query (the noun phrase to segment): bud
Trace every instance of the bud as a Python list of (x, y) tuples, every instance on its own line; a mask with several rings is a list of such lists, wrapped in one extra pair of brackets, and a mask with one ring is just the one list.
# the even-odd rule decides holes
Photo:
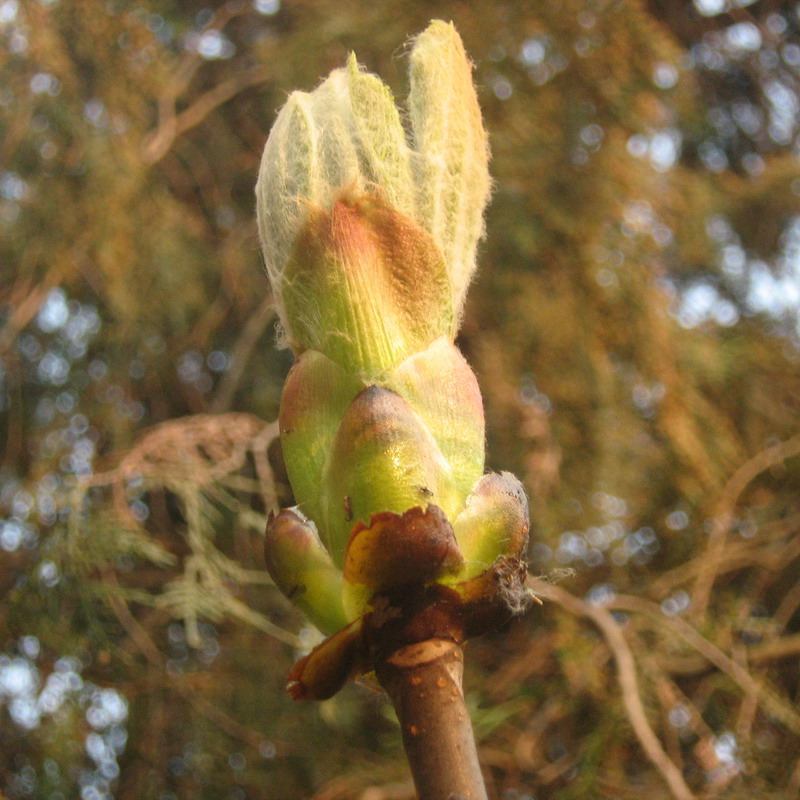
[(524, 601), (521, 554), (528, 538), (527, 502), (520, 483), (508, 473), (484, 476), (484, 416), (476, 378), (453, 342), (483, 229), (483, 210), (489, 193), (488, 148), (466, 53), (452, 25), (436, 21), (414, 41), (411, 53), (410, 140), (406, 136), (390, 90), (375, 76), (362, 71), (353, 56), (310, 94), (294, 92), (279, 114), (264, 151), (257, 187), (259, 231), (285, 338), (296, 357), (282, 394), (279, 422), (286, 469), (298, 505), (270, 520), (266, 540), (267, 566), (277, 586), (331, 637), (292, 671), (293, 697), (328, 697), (352, 674), (371, 669), (376, 652), (429, 637), (464, 638), (494, 625)]
[(487, 566), (508, 554), (518, 555), (525, 547), (528, 531), (528, 502), (521, 484), (510, 472), (485, 475), (477, 484), (467, 500), (466, 507), (454, 520), (454, 533), (466, 563), (465, 568), (459, 577), (462, 581), (471, 578), (486, 570)]
[[(475, 270), (476, 246), (483, 233), (483, 213), (489, 194), (488, 143), (472, 81), (472, 69), (454, 25), (435, 20), (414, 42), (412, 47), (408, 115), (411, 126), (411, 144), (406, 137), (391, 91), (378, 77), (362, 71), (352, 54), (345, 69), (335, 70), (313, 93), (293, 92), (277, 117), (264, 151), (256, 189), (259, 229), (267, 267), (288, 344), (296, 353), (308, 348), (309, 327), (323, 322), (286, 307), (285, 298), (295, 278), (289, 266), (299, 237), (313, 215), (329, 213), (344, 192), (351, 205), (356, 198), (377, 194), (395, 226), (413, 226), (427, 232), (441, 262), (434, 271), (443, 269), (450, 302), (442, 308), (439, 322), (454, 339), (467, 288)], [(353, 254), (357, 245), (345, 230), (338, 248)], [(313, 229), (325, 228), (324, 216), (311, 225)], [(421, 248), (430, 258), (431, 248), (426, 242)], [(405, 241), (406, 250), (414, 249), (413, 241)], [(303, 259), (307, 269), (315, 269), (308, 259)], [(425, 262), (423, 253), (416, 260)]]
[(334, 633), (348, 623), (343, 606), (343, 575), (335, 566), (319, 538), (315, 526), (298, 511), (283, 511), (278, 517), (271, 516), (267, 527), (265, 552), (268, 570), (279, 589), (306, 614), (319, 629), (326, 633)]

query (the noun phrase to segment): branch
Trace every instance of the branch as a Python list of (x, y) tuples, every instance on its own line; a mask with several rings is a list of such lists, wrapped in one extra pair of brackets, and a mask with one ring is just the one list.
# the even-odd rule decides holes
[(13, 344), (17, 336), (28, 324), (38, 312), (51, 290), (59, 285), (59, 279), (52, 269), (42, 282), (31, 287), (29, 285), (22, 289), (11, 293), (7, 301), (10, 312), (8, 319), (0, 330), (0, 355), (4, 354)]
[[(771, 571), (775, 571), (790, 561), (794, 554), (787, 552), (787, 546), (796, 539), (794, 535), (800, 526), (800, 513), (793, 513), (788, 516), (760, 525), (757, 537), (745, 541), (728, 542), (724, 550), (722, 559), (717, 566), (717, 578), (724, 574), (754, 566), (758, 566)], [(698, 577), (707, 567), (705, 563), (706, 553), (700, 552), (689, 561), (675, 567), (655, 578), (650, 585), (648, 594), (652, 597), (661, 599), (667, 596), (679, 586), (691, 581), (697, 581)], [(800, 547), (799, 539), (796, 547)]]
[(646, 756), (663, 777), (675, 800), (696, 800), (678, 768), (668, 756), (648, 720), (641, 698), (633, 655), (618, 623), (606, 608), (591, 605), (575, 597), (563, 589), (540, 580), (529, 578), (528, 585), (539, 596), (554, 601), (572, 613), (589, 618), (601, 631), (613, 655), (617, 668), (617, 678), (629, 720)]
[[(153, 164), (160, 160), (169, 150), (177, 136), (188, 128), (181, 128), (178, 120), (195, 106), (191, 106), (179, 116), (176, 112), (177, 99), (188, 87), (197, 72), (205, 61), (196, 49), (189, 49), (184, 53), (158, 101), (158, 124), (156, 129), (146, 142), (144, 156), (146, 163)], [(213, 30), (222, 31), (230, 21), (248, 12), (247, 6), (242, 3), (228, 3), (217, 9), (200, 30), (201, 33)], [(202, 96), (198, 103), (220, 88), (219, 87)], [(223, 86), (232, 82), (228, 81)]]
[(265, 82), (271, 73), (266, 67), (260, 66), (226, 80), (203, 94), (191, 105), (182, 112), (174, 116), (168, 116), (148, 138), (144, 146), (143, 153), (144, 161), (150, 165), (157, 163), (168, 153), (177, 137), (200, 124), (210, 113), (246, 88)]
[(463, 656), (461, 648), (451, 640), (433, 639), (397, 651), (378, 666), (376, 672), (380, 682), (391, 698), (400, 722), (405, 750), (420, 800), (443, 800), (448, 797), (463, 800), (487, 800), (470, 721), (462, 690)]
[[(657, 604), (632, 596), (618, 595), (608, 603), (608, 607), (645, 614), (677, 633), (686, 643), (735, 682), (745, 694), (760, 696), (760, 702), (766, 711), (792, 731), (800, 733), (800, 715), (794, 709), (790, 701), (778, 695), (774, 687), (760, 682), (747, 670), (701, 634), (688, 622), (682, 618), (674, 616), (670, 617), (665, 616)], [(786, 643), (789, 650), (799, 644), (787, 636)], [(776, 644), (777, 658), (786, 655)], [(763, 659), (772, 657), (771, 653), (762, 653), (759, 657)]]
[(731, 477), (723, 489), (716, 506), (716, 513), (712, 516), (713, 524), (708, 537), (703, 563), (707, 566), (697, 577), (692, 597), (691, 610), (694, 617), (703, 618), (709, 602), (712, 588), (724, 555), (727, 536), (734, 519), (734, 510), (740, 496), (751, 482), (763, 472), (793, 456), (800, 454), (800, 433), (784, 441), (761, 451), (742, 465)]
[(780, 0), (756, 0), (745, 9), (732, 6), (719, 13), (706, 16), (697, 11), (693, 3), (682, 0), (648, 0), (646, 4), (647, 9), (654, 17), (667, 26), (678, 41), (687, 48), (701, 40), (704, 34), (724, 29), (737, 22), (748, 20), (762, 28), (766, 27), (762, 23), (770, 14), (780, 9), (783, 4)]
[(227, 411), (244, 372), (255, 349), (268, 325), (275, 318), (275, 307), (272, 295), (268, 294), (247, 321), (231, 350), (228, 370), (224, 373), (211, 404), (211, 413), (217, 413)]

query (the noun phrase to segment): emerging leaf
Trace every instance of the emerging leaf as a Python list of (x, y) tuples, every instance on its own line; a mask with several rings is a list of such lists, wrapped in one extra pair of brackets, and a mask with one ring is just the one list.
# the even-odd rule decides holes
[[(331, 260), (344, 270), (361, 270), (361, 277), (353, 277), (348, 288), (360, 299), (373, 292), (379, 305), (386, 295), (386, 285), (372, 286), (368, 264), (382, 260), (393, 245), (404, 250), (392, 274), (412, 284), (422, 274), (412, 263), (427, 266), (445, 288), (446, 303), (428, 296), (422, 285), (418, 296), (436, 306), (435, 329), (454, 339), (466, 291), (475, 268), (475, 251), (483, 230), (483, 213), (489, 193), (488, 146), (472, 81), (472, 68), (454, 26), (436, 20), (415, 41), (411, 53), (409, 110), (414, 142), (408, 142), (391, 92), (378, 77), (362, 71), (352, 53), (346, 69), (335, 70), (313, 93), (293, 92), (280, 112), (265, 147), (256, 188), (259, 228), (264, 254), (279, 313), (290, 346), (298, 352), (317, 345), (325, 319), (315, 317), (300, 299), (314, 281), (320, 281)], [(352, 209), (362, 197), (378, 198), (393, 213), (384, 221), (391, 232), (377, 249), (354, 229), (353, 216), (340, 207), (343, 198)], [(400, 354), (391, 352), (391, 325), (375, 330), (378, 341), (365, 362), (371, 366), (397, 363)], [(343, 324), (339, 303), (347, 301), (342, 286), (329, 313), (335, 318), (334, 336), (350, 337), (350, 328)], [(314, 239), (321, 236), (320, 248), (300, 241), (304, 231)], [(293, 286), (302, 269), (310, 270), (301, 286)], [(369, 313), (360, 321), (374, 326), (379, 320)], [(413, 228), (429, 233), (427, 242)], [(395, 306), (411, 308), (395, 299)], [(376, 274), (378, 285), (385, 268)]]
[(451, 330), (453, 316), (445, 264), (430, 235), (376, 195), (351, 196), (346, 193), (336, 199), (330, 212), (316, 209), (309, 213), (306, 224), (298, 232), (293, 251), (282, 275), (282, 291), (290, 343), (297, 354), (309, 349), (317, 350), (350, 371), (375, 378)]
[(459, 317), (469, 283), (475, 270), (476, 246), (484, 231), (483, 214), (491, 186), (488, 168), (489, 153), (488, 142), (472, 80), (472, 68), (453, 24), (435, 20), (415, 41), (411, 54), (411, 88), (409, 102), (417, 169), (419, 221), (431, 234), (444, 255), (450, 274), (453, 307)]

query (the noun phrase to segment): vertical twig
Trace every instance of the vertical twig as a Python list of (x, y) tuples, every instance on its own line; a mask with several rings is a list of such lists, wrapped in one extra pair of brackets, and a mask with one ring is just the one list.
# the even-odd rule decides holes
[(211, 413), (219, 413), (228, 411), (235, 392), (257, 345), (267, 327), (275, 315), (274, 297), (270, 294), (263, 299), (261, 303), (250, 316), (232, 348), (229, 368), (223, 375), (210, 407)]
[(376, 671), (380, 681), (392, 700), (400, 722), (404, 746), (420, 800), (488, 800), (479, 763), (469, 715), (465, 704), (462, 685), (463, 667), (463, 654), (460, 646), (445, 639), (431, 639), (399, 650), (378, 665)]

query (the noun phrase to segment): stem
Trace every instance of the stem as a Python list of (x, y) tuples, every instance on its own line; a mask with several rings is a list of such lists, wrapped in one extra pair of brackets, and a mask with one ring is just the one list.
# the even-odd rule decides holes
[(460, 646), (449, 640), (431, 639), (399, 649), (379, 664), (376, 670), (379, 680), (391, 698), (401, 725), (403, 741), (419, 800), (488, 800), (479, 763), (469, 715), (465, 704), (462, 686), (463, 654)]

